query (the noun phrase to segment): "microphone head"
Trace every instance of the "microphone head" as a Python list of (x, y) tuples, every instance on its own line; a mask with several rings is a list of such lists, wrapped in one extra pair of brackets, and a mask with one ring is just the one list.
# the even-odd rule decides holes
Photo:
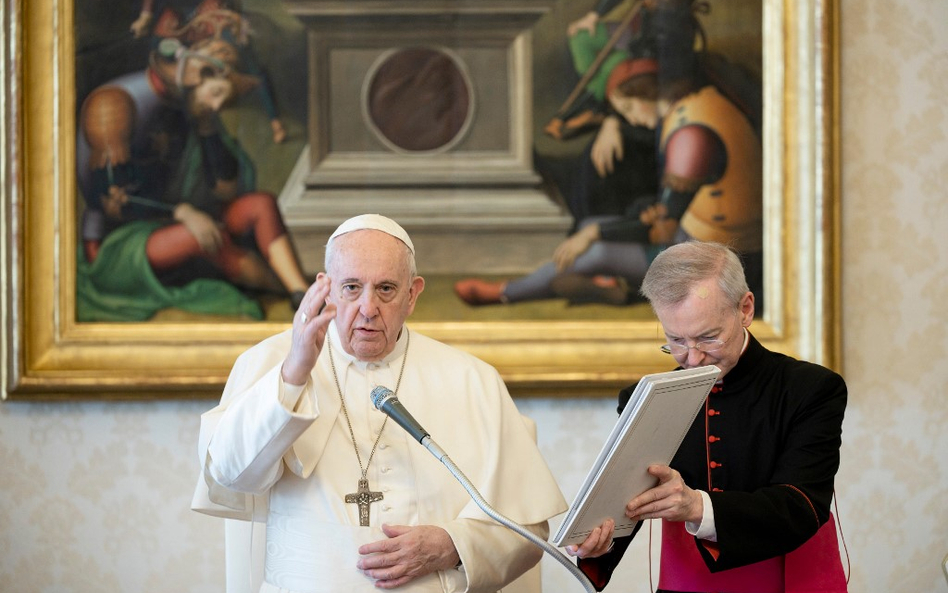
[(374, 388), (370, 394), (373, 404), (377, 409), (381, 409), (381, 406), (385, 400), (395, 395), (389, 388), (379, 385)]

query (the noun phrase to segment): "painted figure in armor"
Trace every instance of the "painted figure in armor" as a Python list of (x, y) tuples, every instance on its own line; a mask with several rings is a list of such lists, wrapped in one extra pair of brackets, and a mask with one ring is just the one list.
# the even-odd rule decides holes
[(282, 143), (286, 138), (286, 132), (278, 111), (267, 73), (260, 63), (252, 46), (252, 31), (249, 21), (243, 14), (242, 3), (238, 0), (143, 0), (139, 14), (129, 28), (135, 38), (143, 38), (151, 35), (156, 43), (163, 39), (176, 38), (189, 45), (209, 37), (221, 36), (237, 49), (241, 71), (260, 79), (254, 91), (269, 119), (274, 143)]
[(223, 126), (217, 114), (233, 99), (253, 89), (259, 80), (238, 71), (239, 55), (235, 46), (216, 33), (188, 45), (175, 38), (164, 39), (150, 55), (148, 68), (116, 78), (92, 91), (81, 105), (77, 143), (78, 187), (85, 201), (81, 232), (82, 247), (78, 257), (77, 314), (80, 321), (149, 319), (159, 308), (174, 307), (198, 313), (234, 314), (262, 318), (260, 306), (234, 286), (289, 295), (294, 306), (308, 286), (273, 195), (255, 189), (255, 172), (250, 159)]
[[(578, 229), (556, 248), (551, 262), (524, 277), (492, 283), (478, 278), (461, 279), (455, 286), (456, 295), (471, 306), (566, 297), (571, 303), (600, 303), (623, 305), (639, 301), (638, 289), (652, 259), (666, 246), (688, 240), (716, 241), (728, 244), (741, 254), (754, 295), (762, 304), (762, 148), (753, 109), (745, 106), (741, 96), (717, 78), (722, 69), (694, 45), (704, 36), (695, 12), (705, 4), (683, 0), (656, 0), (644, 3), (643, 37), (637, 55), (619, 50), (602, 63), (608, 72), (596, 74), (604, 82), (611, 109), (601, 124), (591, 152), (605, 164), (619, 168), (624, 142), (622, 127), (630, 124), (655, 129), (659, 178), (657, 192), (651, 196), (626, 192), (624, 212), (617, 214), (593, 214), (579, 221)], [(605, 38), (602, 25), (587, 15), (575, 23), (578, 37), (588, 34), (587, 26), (592, 26), (592, 37)]]

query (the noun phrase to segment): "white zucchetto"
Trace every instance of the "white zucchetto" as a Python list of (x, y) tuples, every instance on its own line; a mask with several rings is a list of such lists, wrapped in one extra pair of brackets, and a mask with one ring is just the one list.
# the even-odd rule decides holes
[(377, 230), (390, 235), (398, 239), (407, 245), (412, 254), (415, 254), (414, 246), (406, 231), (397, 223), (393, 220), (384, 216), (377, 214), (363, 214), (351, 218), (343, 222), (332, 234), (327, 241), (327, 245), (335, 238), (341, 235), (358, 230)]

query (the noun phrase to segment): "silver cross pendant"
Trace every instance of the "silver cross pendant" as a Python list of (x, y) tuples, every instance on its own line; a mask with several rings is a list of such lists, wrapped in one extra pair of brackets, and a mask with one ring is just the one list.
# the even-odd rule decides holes
[(368, 480), (364, 478), (359, 480), (358, 491), (354, 493), (345, 494), (345, 503), (357, 504), (359, 508), (360, 526), (369, 526), (370, 503), (381, 501), (384, 493), (376, 491), (369, 491)]

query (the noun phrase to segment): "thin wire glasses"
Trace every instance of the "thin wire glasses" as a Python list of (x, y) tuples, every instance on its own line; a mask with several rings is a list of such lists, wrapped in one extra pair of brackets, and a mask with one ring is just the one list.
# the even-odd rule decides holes
[(684, 344), (674, 343), (667, 343), (661, 346), (662, 352), (678, 357), (686, 356), (691, 349), (695, 349), (703, 353), (712, 353), (722, 348), (726, 344), (723, 340), (716, 339), (714, 340), (705, 340), (696, 342), (694, 346), (688, 346)]

